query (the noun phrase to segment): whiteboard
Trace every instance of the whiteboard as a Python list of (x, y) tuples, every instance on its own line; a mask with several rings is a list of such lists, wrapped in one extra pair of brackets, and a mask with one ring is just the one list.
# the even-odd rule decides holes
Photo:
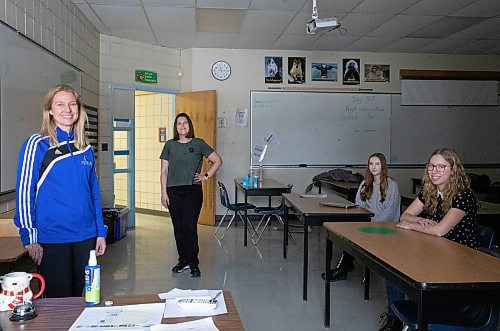
[[(391, 104), (391, 96), (386, 94), (336, 93), (280, 91), (251, 91), (251, 151), (258, 145), (268, 145), (262, 165), (279, 167), (310, 166), (364, 165), (369, 155), (375, 152), (380, 152), (390, 156)], [(253, 157), (252, 164), (257, 164), (259, 160)]]
[(48, 90), (57, 84), (64, 83), (70, 85), (80, 93), (81, 89), (81, 72), (3, 24), (0, 24), (0, 71), (0, 193), (8, 192), (15, 189), (16, 174), (19, 151), (24, 141), (31, 135), (40, 131), (42, 119), (42, 107), (43, 99)]

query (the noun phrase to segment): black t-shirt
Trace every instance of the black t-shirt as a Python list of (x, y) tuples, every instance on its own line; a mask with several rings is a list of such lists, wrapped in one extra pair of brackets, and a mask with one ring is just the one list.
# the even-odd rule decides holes
[[(477, 223), (477, 199), (471, 189), (467, 189), (458, 193), (453, 197), (451, 208), (456, 208), (465, 212), (466, 214), (459, 223), (450, 230), (444, 237), (451, 240), (472, 248), (477, 248), (479, 244), (478, 240)], [(425, 211), (425, 209), (421, 216), (439, 223), (443, 218), (445, 214), (443, 211), (443, 201), (441, 197), (438, 197), (438, 202), (436, 214), (431, 214)], [(420, 192), (418, 197), (421, 202), (425, 204), (425, 201), (423, 197), (423, 192)]]

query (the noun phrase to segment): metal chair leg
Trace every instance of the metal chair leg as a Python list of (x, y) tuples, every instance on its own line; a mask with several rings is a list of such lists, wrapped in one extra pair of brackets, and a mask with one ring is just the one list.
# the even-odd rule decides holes
[(218, 231), (220, 227), (226, 216), (229, 212), (229, 209), (227, 209), (226, 213), (224, 215), (219, 222), (219, 223), (214, 233), (214, 235), (217, 234)]
[(225, 230), (222, 236), (217, 240), (222, 241), (224, 237), (231, 225), (236, 215), (236, 213), (234, 214), (233, 215), (225, 229)]
[[(284, 223), (282, 217), (278, 215), (276, 215), (283, 229), (284, 232), (285, 230)], [(296, 243), (290, 231), (288, 231), (288, 237), (289, 237), (295, 246)]]

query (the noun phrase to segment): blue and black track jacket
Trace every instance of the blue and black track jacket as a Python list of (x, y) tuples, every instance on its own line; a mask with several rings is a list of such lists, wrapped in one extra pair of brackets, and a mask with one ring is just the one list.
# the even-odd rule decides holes
[(19, 228), (20, 237), (24, 245), (36, 243), (63, 243), (78, 242), (97, 237), (106, 237), (106, 229), (103, 223), (99, 185), (94, 163), (94, 154), (90, 145), (79, 151), (74, 144), (74, 131), (68, 133), (56, 127), (59, 145), (51, 147), (49, 143), (49, 136), (43, 137), (39, 134), (35, 134), (25, 141), (20, 151), (17, 174), (16, 193), (16, 210), (14, 221)]

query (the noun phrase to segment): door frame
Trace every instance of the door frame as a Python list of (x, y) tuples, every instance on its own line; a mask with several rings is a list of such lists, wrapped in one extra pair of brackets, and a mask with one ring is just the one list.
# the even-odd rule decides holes
[[(129, 90), (134, 93), (134, 99), (135, 97), (135, 91), (140, 91), (175, 95), (181, 92), (177, 90), (171, 90), (148, 85), (137, 84), (110, 83), (109, 88), (109, 112), (110, 116), (108, 125), (108, 129), (110, 134), (109, 143), (109, 162), (111, 169), (109, 179), (109, 186), (112, 197), (110, 200), (112, 205), (114, 206), (114, 176), (115, 172), (114, 165), (114, 139), (113, 135), (114, 129), (114, 118), (115, 116), (114, 107), (115, 99), (114, 90)], [(132, 149), (131, 153), (134, 158), (129, 167), (131, 171), (130, 175), (131, 179), (127, 181), (127, 190), (130, 196), (134, 197), (129, 203), (130, 204), (135, 201), (135, 147), (135, 142), (132, 142)], [(128, 228), (135, 228), (135, 206), (131, 205), (130, 208), (128, 218)], [(172, 106), (175, 113), (176, 102), (176, 98), (174, 98)], [(135, 127), (134, 125), (132, 136), (135, 141)], [(135, 123), (135, 103), (134, 106), (134, 116), (131, 120)]]

